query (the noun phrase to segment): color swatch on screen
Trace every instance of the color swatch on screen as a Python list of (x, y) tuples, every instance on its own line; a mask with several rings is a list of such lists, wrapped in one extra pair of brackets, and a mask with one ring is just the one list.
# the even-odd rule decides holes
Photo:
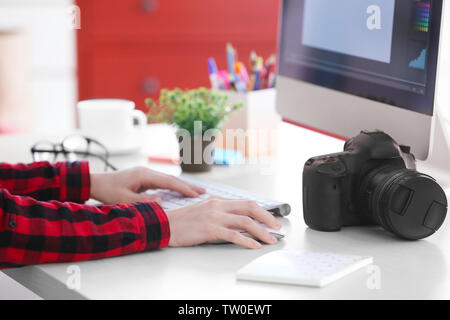
[(417, 69), (425, 69), (426, 62), (426, 58), (427, 50), (425, 49), (423, 49), (418, 57), (409, 63), (409, 67)]
[(414, 5), (413, 25), (415, 30), (423, 32), (428, 32), (429, 30), (430, 18), (430, 10), (431, 6), (429, 2), (421, 1), (417, 1)]

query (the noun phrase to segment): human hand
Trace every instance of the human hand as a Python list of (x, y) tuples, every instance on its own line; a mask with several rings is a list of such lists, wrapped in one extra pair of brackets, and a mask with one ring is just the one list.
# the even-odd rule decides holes
[(278, 240), (260, 225), (256, 221), (264, 224), (270, 228), (278, 230), (281, 228), (281, 224), (274, 218), (272, 214), (264, 210), (254, 202), (243, 200), (229, 200), (218, 198), (210, 198), (204, 201), (188, 206), (172, 210), (166, 211), (169, 221), (171, 233), (169, 246), (178, 247), (194, 246), (203, 243), (219, 240), (229, 241), (249, 249), (257, 249), (261, 247), (260, 243), (250, 238), (243, 235), (237, 230), (241, 230), (245, 231), (266, 243), (273, 244)]
[(152, 200), (161, 203), (161, 199), (158, 196), (142, 193), (150, 189), (167, 189), (179, 192), (187, 197), (196, 197), (206, 192), (203, 188), (195, 186), (175, 177), (154, 171), (144, 167), (138, 167), (130, 169), (109, 173), (91, 174), (91, 198), (95, 199), (105, 204), (127, 203)]

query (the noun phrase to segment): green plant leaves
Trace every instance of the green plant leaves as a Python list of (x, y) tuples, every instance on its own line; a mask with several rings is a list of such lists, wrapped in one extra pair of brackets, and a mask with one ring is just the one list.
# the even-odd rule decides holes
[(183, 91), (177, 88), (173, 90), (162, 89), (160, 93), (160, 98), (158, 103), (151, 99), (146, 99), (146, 103), (150, 108), (149, 119), (153, 121), (164, 123), (174, 124), (178, 127), (189, 131), (192, 136), (194, 135), (194, 121), (201, 121), (202, 125), (202, 134), (209, 129), (219, 129), (230, 113), (242, 108), (242, 104), (234, 105), (230, 107), (228, 104), (228, 95), (203, 88)]

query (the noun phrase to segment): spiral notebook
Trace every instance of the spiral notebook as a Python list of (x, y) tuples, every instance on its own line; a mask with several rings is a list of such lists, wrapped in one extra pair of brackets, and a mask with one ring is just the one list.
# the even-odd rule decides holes
[(237, 278), (241, 280), (290, 284), (317, 287), (323, 287), (368, 265), (373, 264), (373, 258), (369, 257), (328, 253), (309, 252), (281, 250), (266, 254), (256, 259), (242, 268), (237, 273)]

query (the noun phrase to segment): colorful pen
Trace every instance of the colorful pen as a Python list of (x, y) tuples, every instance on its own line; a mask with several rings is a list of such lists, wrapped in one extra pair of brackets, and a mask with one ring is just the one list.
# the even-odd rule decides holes
[(263, 59), (262, 57), (258, 57), (256, 61), (255, 74), (255, 79), (254, 90), (259, 90), (260, 88), (261, 77), (261, 73), (263, 69), (264, 64)]
[(208, 61), (209, 79), (210, 77), (211, 87), (214, 90), (224, 89), (222, 88), (221, 87), (221, 83), (220, 79), (218, 75), (218, 70), (216, 62), (214, 58), (209, 58)]
[(249, 77), (248, 72), (245, 66), (242, 62), (237, 62), (236, 65), (236, 72), (240, 77), (243, 82), (244, 82), (247, 86), (250, 80)]
[(226, 50), (227, 55), (228, 69), (229, 73), (234, 75), (235, 61), (235, 51), (231, 44), (229, 43), (227, 43)]
[(276, 69), (276, 57), (275, 55), (271, 55), (266, 61), (266, 65), (265, 63), (267, 75), (266, 76), (267, 80), (266, 84), (266, 88), (271, 88), (274, 84), (274, 80)]
[(228, 72), (226, 70), (222, 70), (218, 72), (218, 76), (224, 85), (225, 89), (227, 90), (231, 90), (232, 87), (228, 78)]

